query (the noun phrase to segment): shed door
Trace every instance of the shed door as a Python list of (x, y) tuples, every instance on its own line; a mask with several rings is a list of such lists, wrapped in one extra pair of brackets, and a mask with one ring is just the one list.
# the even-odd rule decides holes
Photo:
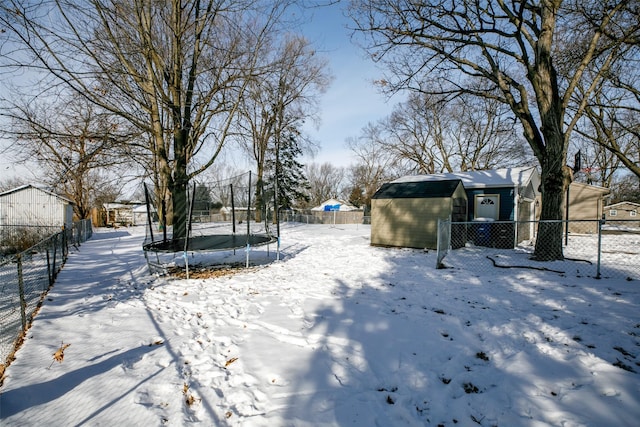
[(489, 218), (495, 220), (499, 220), (499, 195), (495, 194), (495, 195), (484, 194), (482, 195), (475, 195), (475, 218)]

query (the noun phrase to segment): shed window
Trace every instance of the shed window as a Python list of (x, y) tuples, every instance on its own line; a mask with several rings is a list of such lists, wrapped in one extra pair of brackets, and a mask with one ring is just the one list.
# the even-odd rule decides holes
[(631, 217), (635, 217), (637, 216), (637, 212), (636, 210), (632, 210), (631, 212), (630, 210), (630, 215)]
[(612, 217), (618, 216), (617, 215), (617, 210), (612, 209), (612, 210), (609, 211), (609, 215)]

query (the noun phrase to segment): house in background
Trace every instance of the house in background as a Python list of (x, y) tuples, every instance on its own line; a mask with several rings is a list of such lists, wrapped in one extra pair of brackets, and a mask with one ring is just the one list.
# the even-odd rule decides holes
[[(512, 248), (518, 243), (533, 238), (536, 214), (536, 201), (540, 179), (536, 167), (524, 167), (479, 171), (406, 176), (385, 185), (392, 185), (412, 183), (442, 183), (456, 181), (461, 183), (467, 205), (464, 216), (460, 216), (460, 206), (456, 207), (454, 222), (477, 221), (476, 225), (469, 230), (461, 227), (452, 229), (452, 246), (459, 247), (461, 242), (470, 239), (479, 244), (493, 244), (499, 247)], [(405, 223), (412, 224), (414, 233), (421, 229), (421, 243), (426, 243), (424, 247), (435, 248), (437, 225), (438, 218), (449, 219), (449, 215), (454, 218), (453, 211), (432, 207), (444, 203), (439, 184), (428, 185), (423, 184), (421, 199), (435, 199), (428, 202), (428, 208), (417, 204), (410, 205), (405, 203), (402, 207), (408, 211), (403, 214)], [(372, 244), (379, 233), (394, 233), (392, 229), (378, 230), (377, 228), (388, 221), (375, 216), (388, 214), (380, 209), (381, 204), (376, 202), (376, 210), (372, 199)], [(404, 241), (405, 228), (394, 232), (399, 235), (398, 241)], [(516, 231), (513, 221), (521, 221)], [(463, 199), (456, 195), (457, 204)], [(383, 197), (394, 197), (391, 193)], [(384, 184), (379, 191), (385, 188)], [(433, 191), (433, 195), (428, 194)]]
[(359, 210), (358, 208), (345, 201), (331, 198), (325, 201), (318, 206), (311, 209), (311, 211), (328, 212), (336, 211), (343, 212), (354, 211)]
[[(536, 223), (540, 216), (540, 176), (535, 166), (478, 171), (407, 176), (383, 185), (372, 200), (372, 244), (395, 246), (436, 248), (438, 218), (471, 223), (468, 227), (452, 227), (451, 234), (452, 247), (460, 247), (462, 242), (471, 241), (478, 245), (488, 245), (500, 248), (514, 248), (518, 243), (534, 238)], [(602, 217), (604, 197), (609, 194), (609, 189), (580, 183), (572, 182), (565, 196), (565, 218), (569, 218), (568, 233), (597, 233), (598, 221)], [(442, 189), (454, 181), (460, 182), (466, 196), (466, 216), (460, 218), (461, 206), (448, 208), (447, 197), (463, 200), (458, 196), (442, 194)], [(391, 200), (413, 197), (423, 202), (405, 200), (396, 202)]]
[(540, 183), (540, 177), (536, 167), (522, 167), (520, 168), (507, 168), (491, 170), (426, 175), (434, 179), (447, 179), (456, 178), (462, 181), (469, 200), (468, 220), (488, 219), (496, 221), (535, 221), (536, 214), (535, 203)]
[(621, 202), (606, 206), (603, 209), (604, 215), (606, 220), (640, 220), (640, 215), (637, 214), (640, 212), (640, 204), (626, 201)]
[(0, 194), (0, 226), (57, 227), (70, 229), (73, 224), (73, 201), (57, 194), (29, 184), (4, 192)]
[(364, 220), (364, 211), (343, 200), (331, 198), (325, 201), (318, 206), (312, 208), (306, 211), (308, 221), (321, 224), (362, 224)]
[(436, 248), (437, 243), (438, 219), (452, 219), (456, 221), (466, 221), (467, 215), (467, 194), (460, 179), (431, 179), (426, 176), (408, 176), (382, 185), (372, 198), (371, 203), (371, 245), (419, 248)]
[[(107, 203), (103, 203), (102, 221), (96, 222), (96, 224), (108, 226), (129, 226), (144, 225), (148, 223), (147, 205), (138, 201), (133, 201), (128, 203), (121, 202)], [(157, 220), (157, 215), (153, 207), (151, 211), (152, 220)]]
[(484, 240), (490, 241), (497, 246), (503, 248), (512, 248), (519, 243), (534, 238), (537, 209), (536, 199), (539, 194), (540, 176), (536, 167), (521, 167), (517, 168), (505, 168), (493, 170), (465, 172), (449, 174), (460, 177), (466, 189), (470, 205), (468, 220), (481, 222), (486, 219), (497, 221), (518, 221), (516, 230), (514, 224), (505, 222), (485, 225), (478, 224), (478, 228), (484, 227)]

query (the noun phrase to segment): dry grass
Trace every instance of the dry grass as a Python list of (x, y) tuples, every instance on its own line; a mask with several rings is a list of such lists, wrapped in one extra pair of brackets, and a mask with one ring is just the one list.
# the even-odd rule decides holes
[[(236, 274), (242, 271), (248, 270), (243, 262), (234, 264), (221, 266), (207, 266), (200, 265), (194, 266), (190, 266), (189, 271), (189, 279), (205, 279), (221, 277)], [(186, 279), (186, 272), (184, 267), (169, 267), (166, 272), (172, 276), (179, 279)]]

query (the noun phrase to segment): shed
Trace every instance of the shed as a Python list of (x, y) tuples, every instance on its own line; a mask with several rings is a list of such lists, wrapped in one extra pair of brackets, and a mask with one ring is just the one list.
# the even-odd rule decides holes
[(29, 184), (4, 192), (0, 194), (0, 226), (27, 226), (71, 228), (73, 224), (73, 201), (50, 191)]
[(407, 177), (385, 184), (373, 195), (371, 203), (371, 245), (422, 248), (436, 248), (437, 242), (438, 219), (451, 219), (455, 221), (465, 221), (467, 214), (467, 198), (465, 189), (460, 179), (436, 180), (425, 180), (418, 177)]
[(468, 216), (469, 221), (480, 218), (487, 218), (497, 221), (535, 221), (535, 203), (540, 181), (539, 173), (535, 167), (519, 167), (490, 170), (424, 175), (430, 179), (460, 179), (464, 185), (469, 203)]
[[(610, 189), (602, 187), (576, 182), (572, 182), (569, 187), (565, 196), (565, 204), (566, 207), (565, 218), (569, 220), (569, 227), (568, 231), (572, 233), (581, 233), (594, 234), (598, 232), (598, 225), (596, 220), (602, 219), (604, 203), (604, 197), (610, 193)], [(568, 207), (566, 204), (568, 198)]]
[(104, 203), (103, 208), (105, 212), (105, 222), (107, 226), (115, 226), (124, 225), (122, 226), (134, 225), (134, 216), (133, 211), (134, 205), (125, 203), (113, 202), (111, 203)]

